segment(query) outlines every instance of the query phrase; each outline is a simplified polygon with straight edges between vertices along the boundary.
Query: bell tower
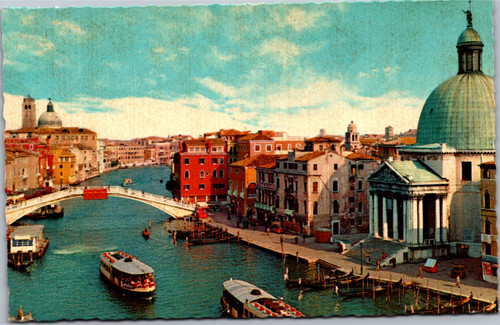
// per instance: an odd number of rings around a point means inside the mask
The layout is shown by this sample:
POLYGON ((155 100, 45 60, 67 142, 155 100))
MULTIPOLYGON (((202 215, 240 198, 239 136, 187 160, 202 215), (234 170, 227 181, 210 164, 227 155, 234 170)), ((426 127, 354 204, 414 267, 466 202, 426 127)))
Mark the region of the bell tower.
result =
POLYGON ((37 126, 36 111, 36 105, 34 100, 29 94, 27 97, 23 99, 22 105, 21 110, 22 108, 22 128, 36 128, 37 126))

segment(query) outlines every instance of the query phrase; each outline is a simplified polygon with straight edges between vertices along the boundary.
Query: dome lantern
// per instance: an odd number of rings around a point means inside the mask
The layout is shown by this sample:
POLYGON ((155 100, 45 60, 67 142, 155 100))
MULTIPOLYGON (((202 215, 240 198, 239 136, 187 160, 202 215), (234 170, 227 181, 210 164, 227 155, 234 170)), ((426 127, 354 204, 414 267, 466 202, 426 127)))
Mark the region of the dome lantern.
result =
POLYGON ((458 39, 457 43, 458 61, 459 65, 458 74, 473 72, 481 72, 481 59, 482 49, 484 45, 478 33, 473 29, 472 24, 472 14, 470 10, 464 11, 467 16, 467 29, 462 32, 458 39))

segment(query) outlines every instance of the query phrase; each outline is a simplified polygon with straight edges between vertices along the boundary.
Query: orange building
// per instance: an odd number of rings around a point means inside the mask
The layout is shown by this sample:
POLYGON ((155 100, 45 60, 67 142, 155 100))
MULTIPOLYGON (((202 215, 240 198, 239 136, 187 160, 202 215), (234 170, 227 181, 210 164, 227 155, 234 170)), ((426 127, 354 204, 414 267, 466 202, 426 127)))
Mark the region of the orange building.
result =
POLYGON ((58 148, 50 151, 54 154, 54 160, 53 164, 54 168, 53 175, 53 184, 61 186, 73 184, 77 181, 76 175, 77 171, 76 156, 67 149, 58 148))

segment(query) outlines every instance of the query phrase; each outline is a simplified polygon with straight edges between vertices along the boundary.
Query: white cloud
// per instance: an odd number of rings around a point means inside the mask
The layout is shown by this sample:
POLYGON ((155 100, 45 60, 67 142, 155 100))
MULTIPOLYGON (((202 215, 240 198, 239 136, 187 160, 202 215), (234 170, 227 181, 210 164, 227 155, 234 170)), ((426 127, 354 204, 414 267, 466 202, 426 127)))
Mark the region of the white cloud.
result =
POLYGON ((218 58, 219 60, 224 61, 229 61, 233 59, 234 57, 234 55, 228 55, 220 53, 217 47, 213 46, 214 47, 211 47, 212 52, 214 56, 218 58))
POLYGON ((388 66, 384 68, 384 72, 386 76, 390 76, 391 75, 399 72, 400 68, 399 66, 393 67, 388 66))
POLYGON ((225 97, 232 97, 236 96, 237 92, 237 89, 231 86, 225 85, 224 83, 220 82, 208 77, 204 78, 196 78, 195 80, 206 87, 215 92, 225 97))
POLYGON ((294 58, 300 54, 300 50, 298 46, 292 43, 285 39, 278 37, 277 37, 263 41, 261 45, 257 47, 257 53, 261 55, 270 55, 278 62, 285 66, 293 62, 294 58))
POLYGON ((66 35, 70 33, 76 35, 83 35, 86 33, 76 24, 71 22, 65 21, 56 21, 52 22, 52 25, 58 27, 58 31, 59 35, 66 35))
POLYGON ((322 12, 314 12, 308 13, 302 9, 296 8, 292 8, 286 16, 284 20, 285 24, 290 26, 294 28, 295 30, 300 31, 307 28, 313 27, 317 19, 326 15, 322 12))
MULTIPOLYGON (((131 97, 106 100, 97 98, 81 98, 82 102, 70 102, 64 103, 54 102, 56 112, 60 114, 64 126, 75 126, 88 128, 97 132, 99 138, 127 139, 152 135, 165 136, 175 134, 190 134, 194 136, 215 130, 232 128, 243 129, 252 127, 237 120, 226 114, 207 109, 217 107, 210 100, 198 94, 196 97, 172 101, 167 101, 150 98, 141 98, 131 97), (89 113, 80 108, 89 105, 109 109, 89 113), (205 105, 204 109, 188 106, 197 104, 205 105)), ((21 127, 21 114, 20 105, 23 96, 4 94, 4 116, 6 123, 6 129, 15 129, 21 127)), ((38 116, 45 110, 46 100, 36 100, 38 116)))
POLYGON ((4 35, 4 51, 9 51, 10 56, 15 56, 21 53, 33 55, 38 56, 42 56, 50 52, 53 52, 55 48, 54 44, 46 39, 40 36, 34 35, 30 35, 17 32, 8 32, 4 35))

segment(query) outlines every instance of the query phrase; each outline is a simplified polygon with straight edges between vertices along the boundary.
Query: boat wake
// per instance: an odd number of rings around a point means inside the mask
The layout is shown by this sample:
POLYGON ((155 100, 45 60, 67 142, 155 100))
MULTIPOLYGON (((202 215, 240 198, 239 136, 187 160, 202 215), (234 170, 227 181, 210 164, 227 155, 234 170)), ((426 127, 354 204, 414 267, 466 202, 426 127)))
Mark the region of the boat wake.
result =
POLYGON ((105 247, 107 248, 93 246, 75 245, 67 248, 65 248, 54 250, 54 254, 59 255, 69 255, 85 253, 101 252, 103 251, 114 250, 118 248, 114 247, 105 247))

